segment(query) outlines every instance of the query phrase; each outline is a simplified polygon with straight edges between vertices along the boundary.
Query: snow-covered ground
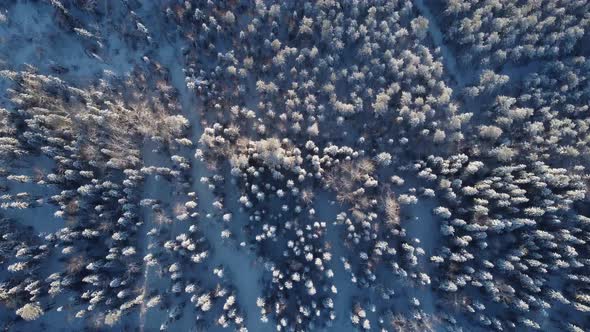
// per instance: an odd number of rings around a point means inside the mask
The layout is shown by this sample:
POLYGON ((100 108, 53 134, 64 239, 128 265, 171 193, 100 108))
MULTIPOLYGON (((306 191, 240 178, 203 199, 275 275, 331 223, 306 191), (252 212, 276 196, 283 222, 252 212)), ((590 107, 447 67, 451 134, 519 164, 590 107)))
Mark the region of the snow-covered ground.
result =
MULTIPOLYGON (((194 159, 191 170, 191 177, 193 181, 192 189, 197 193, 202 224, 199 226, 212 246, 211 261, 214 266, 223 265, 228 271, 228 277, 238 290, 238 301, 246 310, 246 324, 251 331, 269 331, 269 325, 261 323, 259 310, 256 306, 256 299, 262 295, 260 282, 262 278, 262 265, 255 260, 254 256, 239 246, 235 241, 221 239, 222 226, 221 214, 214 212, 213 204, 215 199, 207 184, 199 182, 201 178, 212 176, 207 170, 206 165, 197 159, 194 159)), ((198 116, 199 110, 194 107, 195 99, 184 83, 184 75, 178 66, 170 66, 171 80, 179 92, 182 105, 183 113, 191 125, 191 138, 192 142, 198 142, 202 133, 202 129, 198 116)), ((232 213, 233 222, 243 224, 247 222, 246 217, 239 210, 237 200, 229 200, 226 204, 226 208, 232 213)), ((182 63, 182 59, 176 58, 180 63, 182 63)))
MULTIPOLYGON (((110 19, 108 15, 98 23, 108 29, 100 31, 104 47, 101 56, 89 53, 75 36, 54 33, 59 30, 49 13, 51 9, 50 5, 34 6, 22 2, 11 8, 8 22, 0 26, 0 32, 6 35, 19 33, 24 43, 10 47, 16 50, 4 56, 12 67, 30 64, 48 72, 52 70, 51 64, 55 63, 66 68, 65 78, 81 84, 91 81, 104 70, 112 71, 117 75, 123 75, 140 62, 146 53, 140 48, 131 52, 109 24, 110 19), (45 40, 52 40, 51 47, 45 40)), ((225 266, 226 276, 237 289, 238 302, 246 312, 246 325, 250 331, 271 331, 272 323, 262 323, 256 301, 262 294, 262 282, 265 273, 263 263, 256 259, 255 254, 239 244, 246 239, 242 227, 250 221, 240 209, 237 200, 239 191, 227 173, 225 209, 233 214, 230 228, 236 234, 230 239, 221 239, 223 224, 220 213, 214 209, 213 203, 216 199, 211 190, 199 180, 212 175, 200 160, 191 157, 195 150, 190 150, 192 189, 197 195, 199 207, 198 225, 211 247, 208 263, 211 267, 225 266)), ((184 59, 180 52, 186 45, 161 31, 162 22, 155 21, 152 10, 157 10, 157 6, 144 6, 137 14, 155 40, 159 40, 156 51, 148 54, 168 70, 170 82, 177 92, 182 114, 190 121, 190 140, 196 144, 203 133, 200 115, 203 111, 195 94, 186 88, 184 59)), ((329 330, 345 331, 354 329, 349 318, 353 300, 363 297, 365 291, 350 281, 350 274, 345 271, 340 257, 346 257, 346 250, 343 246, 341 229, 333 224, 340 209, 337 205, 327 203, 331 200, 326 192, 317 201, 318 216, 329 224, 327 239, 332 245, 334 259, 331 264, 336 276, 334 281, 338 291, 335 298, 336 318, 329 330)), ((187 230, 189 224, 174 220, 172 225, 156 224, 154 213, 145 207, 142 215, 143 223, 137 233, 137 247, 142 256, 159 251, 154 237, 146 234, 155 228, 159 234, 165 228, 170 238, 187 230)), ((166 180, 149 174, 145 179, 141 198, 156 199, 169 214, 175 199, 172 184, 166 180)), ((61 228, 63 221, 50 217, 55 209, 47 204, 41 207, 16 213, 19 220, 34 227, 40 232, 52 232, 61 228), (47 217, 47 227, 40 228, 39 217, 47 217)), ((409 235, 419 239, 429 255, 437 242, 421 223, 431 223, 429 216, 430 207, 420 207, 415 211, 419 218, 408 226, 409 235)), ((146 297, 153 292, 166 293, 171 283, 156 272, 164 266, 145 266, 140 284, 146 297)), ((153 331, 167 320, 168 312, 159 307, 147 308, 143 305, 138 314, 139 331, 153 331)), ((169 155, 163 151, 157 151, 157 143, 147 140, 142 149, 144 166, 169 166, 169 155)), ((452 54, 442 42, 442 36, 432 19, 430 31, 435 43, 441 48, 445 64, 461 86, 465 84, 457 69, 452 54)), ((434 306, 431 292, 423 289, 416 292, 427 312, 434 312, 434 306)), ((189 310, 181 319, 170 324, 170 328, 185 331, 192 328, 189 310)), ((430 14, 419 0, 417 5, 426 17, 430 14)), ((121 15, 120 8, 114 7, 113 16, 121 15)), ((24 190, 34 193, 34 188, 19 188, 14 191, 24 190)), ((175 299, 175 303, 180 303, 189 299, 175 299)), ((371 320, 376 320, 374 314, 370 313, 371 320)), ((9 40, 18 40, 7 36, 9 40)))
MULTIPOLYGON (((111 329, 117 330, 158 331, 163 324, 173 331, 193 331, 202 313, 196 307, 189 291, 172 292, 174 282, 167 271, 171 264, 181 260, 180 254, 164 248, 163 243, 189 231, 190 226, 196 226, 200 244, 208 248, 208 257, 202 264, 184 265, 183 278, 196 283, 204 290, 211 290, 221 283, 236 294, 239 314, 244 316, 247 330, 258 332, 276 330, 275 322, 263 323, 257 299, 268 293, 266 286, 270 284, 270 265, 263 261, 252 248, 252 234, 247 234, 248 225, 253 222, 239 200, 245 189, 231 174, 226 161, 215 169, 195 155, 196 150, 202 147, 199 142, 210 120, 218 116, 216 121, 223 122, 228 120, 205 107, 205 98, 187 87, 187 78, 202 74, 185 72, 191 65, 186 54, 202 40, 190 33, 192 28, 206 36, 210 27, 194 25, 185 31, 174 25, 179 17, 197 21, 198 13, 188 2, 158 1, 153 2, 115 1, 104 2, 106 15, 102 16, 81 12, 75 14, 85 18, 75 23, 89 31, 74 33, 59 24, 59 19, 50 1, 16 1, 6 8, 0 8, 6 19, 0 21, 0 69, 24 70, 28 65, 34 66, 40 73, 56 75, 71 85, 84 88, 102 78, 112 76, 122 78, 136 70, 145 72, 147 81, 161 79, 150 76, 152 68, 166 72, 161 80, 173 88, 166 92, 177 105, 163 105, 170 114, 179 114, 188 120, 188 127, 183 135, 192 143, 188 146, 177 143, 163 144, 154 139, 145 138, 139 147, 142 165, 179 169, 171 159, 174 154, 189 159, 190 168, 182 171, 179 177, 165 177, 153 174, 145 175, 138 193, 141 199, 155 199, 160 208, 155 210, 148 206, 141 207, 140 219, 141 223, 133 233, 133 245, 141 257, 151 254, 157 257, 158 264, 150 266, 144 261, 141 267, 141 277, 134 281, 134 292, 145 296, 138 309, 125 317, 111 329), (190 200, 196 201, 198 214, 186 219, 175 218, 175 208, 190 200), (148 309, 146 300, 160 294, 164 302, 148 309), (224 267, 223 277, 214 276, 213 269, 224 267), (233 234, 228 238, 222 237, 222 232, 228 230, 233 234), (224 180, 212 180, 214 175, 222 176, 224 180), (160 213, 167 218, 167 222, 161 222, 160 213), (230 220, 224 220, 223 215, 231 214, 230 220), (173 9, 163 14, 169 4, 173 9), (130 23, 132 32, 123 24, 130 23), (224 208, 218 208, 221 200, 224 208)), ((403 217, 399 226, 406 231, 406 235, 388 234, 382 237, 401 247, 401 241, 409 241, 413 247, 424 250, 424 255, 418 255, 417 264, 410 266, 402 258, 396 259, 410 275, 406 278, 394 275, 391 269, 396 261, 388 261, 374 269, 377 287, 370 287, 359 283, 355 274, 365 267, 363 262, 358 264, 360 253, 349 246, 346 236, 355 233, 336 221, 339 213, 348 211, 349 205, 335 203, 335 193, 319 187, 314 189, 315 196, 313 205, 317 219, 327 223, 325 238, 333 258, 326 266, 334 271, 335 277, 327 282, 334 284, 338 291, 333 297, 336 318, 323 330, 332 331, 352 331, 359 328, 350 321, 353 304, 360 303, 366 310, 373 331, 378 329, 378 322, 388 310, 409 316, 419 311, 434 317, 446 312, 442 293, 435 286, 441 273, 429 257, 439 254, 446 240, 439 231, 441 220, 431 212, 439 205, 438 199, 419 195, 417 203, 402 206, 403 217), (419 285, 415 273, 424 273, 433 279, 432 285, 419 285), (396 291, 394 295, 381 297, 384 289, 396 291), (353 269, 346 267, 342 259, 352 263, 353 269), (410 304, 414 298, 419 301, 420 305, 410 304)), ((437 48, 443 63, 444 76, 431 79, 440 86, 449 85, 453 91, 452 102, 462 103, 462 111, 475 113, 474 127, 488 120, 482 112, 486 105, 479 105, 477 101, 463 101, 462 89, 478 83, 481 68, 466 67, 457 61, 456 51, 445 40, 444 32, 428 0, 416 0, 411 4, 429 21, 425 45, 432 50, 437 48)), ((372 154, 378 149, 389 150, 382 141, 363 145, 365 140, 370 141, 373 128, 361 125, 347 118, 374 120, 368 115, 346 114, 337 121, 345 123, 335 130, 324 125, 330 121, 321 113, 331 109, 330 100, 325 100, 326 105, 316 105, 316 96, 311 93, 309 99, 297 96, 299 86, 285 93, 295 96, 287 102, 300 108, 309 107, 305 116, 298 112, 292 118, 301 117, 306 125, 317 120, 324 131, 317 136, 308 133, 314 131, 303 127, 296 131, 296 140, 302 137, 325 139, 321 146, 331 145, 329 134, 341 129, 347 132, 333 141, 362 149, 362 155, 376 160, 372 154)), ((10 195, 26 192, 37 201, 30 209, 8 208, 0 212, 15 223, 29 227, 35 235, 43 236, 54 233, 67 226, 69 221, 55 216, 58 209, 49 198, 60 193, 58 186, 7 181, 5 194, 10 195)), ((95 328, 91 318, 81 319, 72 317, 87 304, 78 302, 68 293, 58 295, 54 302, 67 305, 58 311, 58 306, 47 306, 45 315, 33 322, 18 321, 13 330, 81 331, 95 328)), ((345 52, 336 68, 344 74, 332 73, 335 86, 322 86, 327 91, 333 88, 337 92, 329 98, 341 97, 347 102, 365 93, 373 99, 375 91, 346 91, 345 87, 352 87, 355 80, 370 80, 363 69, 356 68, 356 58, 345 52), (344 84, 345 72, 349 69, 355 72, 344 84)), ((10 174, 34 177, 55 171, 57 167, 48 157, 31 155, 14 162, 6 162, 10 174)), ((279 124, 272 106, 264 105, 269 99, 259 98, 255 79, 242 80, 240 89, 253 91, 251 96, 228 99, 252 110, 253 117, 264 118, 266 111, 279 124)), ((231 42, 249 39, 245 34, 239 38, 215 39, 209 46, 217 52, 219 66, 225 61, 239 67, 244 64, 234 58, 231 42)), ((525 65, 506 65, 498 69, 499 74, 508 75, 513 82, 518 82, 527 74, 538 71, 546 64, 542 61, 532 61, 525 65)), ((292 38, 304 38, 287 31, 287 24, 296 26, 296 19, 274 29, 271 40, 260 41, 269 53, 274 48, 281 49, 279 38, 289 47, 292 38), (276 36, 279 47, 271 44, 276 36)), ((411 171, 404 175, 405 184, 395 188, 395 194, 406 193, 423 185, 411 171)), ((209 55, 205 55, 201 69, 211 70, 214 79, 226 79, 230 68, 217 69, 218 63, 206 60, 209 55)), ((37 272, 44 277, 58 270, 64 270, 64 262, 53 256, 37 272)), ((12 106, 8 99, 8 82, 0 78, 1 105, 8 108, 12 106)), ((556 330, 557 323, 542 314, 538 314, 543 329, 556 330)), ((424 105, 424 113, 436 113, 425 100, 432 96, 415 98, 416 105, 424 105)), ((278 58, 264 65, 258 78, 271 77, 272 63, 278 58)), ((257 138, 265 135, 265 127, 242 129, 257 138)), ((312 62, 313 52, 306 48, 296 62, 312 62)), ((254 14, 253 9, 238 16, 236 26, 246 29, 242 21, 254 14)), ((443 120, 422 131, 425 137, 445 125, 443 120)), ((214 319, 207 322, 206 331, 224 330, 214 319)), ((0 305, 0 320, 14 314, 13 307, 8 310, 0 305)), ((461 321, 459 325, 470 331, 477 331, 470 321, 461 321)), ((299 15, 312 15, 306 5, 300 13, 294 12, 293 17, 300 21, 299 15)), ((277 15, 277 20, 286 15, 274 8, 263 15, 277 15)), ((367 227, 366 233, 382 236, 384 232, 367 227)), ((309 40, 301 45, 314 47, 314 34, 310 33, 309 40)), ((301 75, 306 81, 311 77, 309 72, 301 69, 301 75)), ((210 89, 234 89, 233 83, 210 89)), ((376 174, 380 182, 394 174, 376 174)), ((214 316, 221 313, 219 306, 207 315, 214 316)), ((334 59, 330 57, 317 67, 327 66, 334 59)), ((229 9, 222 19, 232 21, 229 9)), ((399 165, 410 161, 397 159, 394 164, 399 165)), ((493 313, 499 305, 493 304, 488 311, 493 313)), ((216 21, 211 15, 208 19, 211 27, 216 21)), ((281 253, 273 253, 267 257, 280 257, 281 253)), ((0 271, 0 276, 4 279, 8 271, 0 271)), ((370 209, 381 212, 375 203, 370 209)), ((248 27, 249 33, 257 29, 253 25, 248 27)), ((285 67, 285 72, 295 76, 296 70, 290 72, 285 67)), ((421 84, 416 90, 428 91, 421 84)), ((372 191, 371 186, 367 184, 363 190, 372 191)), ((363 111, 374 108, 364 104, 363 111)), ((353 44, 346 50, 352 50, 359 45, 353 44)), ((464 291, 471 296, 476 297, 473 291, 464 291)), ((300 80, 297 84, 314 85, 300 80)), ((296 67, 294 59, 286 62, 296 67)), ((369 63, 362 60, 362 65, 368 68, 369 63)), ((318 148, 313 157, 321 156, 318 148)), ((460 321, 464 318, 461 313, 456 315, 460 321)), ((229 103, 218 108, 231 108, 229 103)), ((551 279, 556 286, 561 280, 551 279)), ((221 6, 225 14, 227 8, 225 4, 221 6)), ((308 180, 302 174, 301 183, 308 180)), ((321 53, 327 45, 320 45, 321 53)), ((332 27, 322 26, 327 32, 332 27)), ((237 29, 228 33, 237 35, 237 29)), ((345 160, 336 160, 332 166, 345 160)), ((393 172, 393 168, 380 173, 393 172)), ((401 116, 394 121, 402 122, 401 116)), ((323 103, 323 94, 318 100, 323 103)), ((289 297, 294 293, 284 292, 289 297)))
MULTIPOLYGON (((156 241, 159 233, 168 225, 157 222, 155 212, 145 206, 143 213, 143 223, 140 228, 137 237, 140 254, 144 257, 149 254, 158 254, 162 249, 156 241), (149 236, 148 233, 156 229, 156 235, 149 236)), ((143 194, 143 199, 152 199, 156 200, 163 210, 169 212, 173 199, 172 190, 168 181, 157 175, 148 175, 144 181, 143 194)), ((138 284, 142 285, 142 293, 147 300, 152 291, 156 291, 160 294, 166 294, 169 287, 167 280, 159 277, 156 271, 165 267, 159 265, 155 266, 149 266, 144 262, 142 277, 144 279, 138 284)), ((150 308, 145 307, 146 301, 144 301, 139 312, 139 327, 140 331, 150 331, 153 327, 157 327, 165 321, 167 313, 158 307, 150 308)), ((144 143, 142 154, 145 167, 155 166, 158 167, 164 167, 168 166, 168 159, 164 152, 157 150, 157 144, 149 141, 144 143)))
POLYGON ((340 225, 335 224, 337 214, 341 212, 339 207, 329 193, 321 192, 318 197, 314 208, 317 210, 317 215, 320 220, 326 222, 328 226, 327 230, 326 239, 331 245, 331 254, 336 258, 332 260, 330 266, 334 272, 334 283, 338 292, 335 297, 334 301, 334 305, 336 313, 336 318, 329 330, 343 331, 355 329, 350 320, 350 314, 354 298, 359 296, 362 291, 357 284, 351 282, 349 273, 344 269, 344 265, 340 258, 348 256, 347 251, 344 247, 342 239, 344 235, 340 225))

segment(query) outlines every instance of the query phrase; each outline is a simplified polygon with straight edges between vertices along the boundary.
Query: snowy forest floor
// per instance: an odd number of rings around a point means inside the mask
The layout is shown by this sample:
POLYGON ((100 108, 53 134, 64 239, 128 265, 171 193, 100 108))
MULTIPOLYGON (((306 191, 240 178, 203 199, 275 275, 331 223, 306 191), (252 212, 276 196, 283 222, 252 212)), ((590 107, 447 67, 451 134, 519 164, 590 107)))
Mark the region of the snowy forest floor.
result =
MULTIPOLYGON (((29 63, 45 73, 54 62, 69 69, 69 78, 81 84, 93 79, 98 72, 108 69, 120 76, 142 61, 145 50, 129 50, 114 31, 104 31, 105 41, 108 56, 100 58, 87 54, 77 39, 65 34, 56 36, 54 32, 59 30, 49 15, 49 5, 33 5, 29 3, 20 3, 8 9, 14 23, 11 27, 0 25, 0 38, 13 41, 12 34, 21 34, 20 43, 4 44, 0 53, 0 61, 16 69, 29 63)), ((232 239, 221 239, 224 221, 213 205, 216 198, 202 178, 212 176, 206 166, 192 155, 193 149, 180 152, 192 162, 190 173, 192 184, 188 192, 195 192, 198 198, 199 228, 212 248, 206 271, 214 284, 213 267, 224 266, 227 280, 236 288, 238 301, 245 313, 247 326, 250 331, 262 332, 273 329, 272 323, 262 324, 255 300, 263 294, 264 265, 248 247, 240 244, 244 242, 243 226, 248 222, 247 216, 240 211, 237 199, 239 190, 231 181, 227 181, 225 191, 225 209, 232 214, 232 239)), ((147 6, 137 13, 157 41, 156 52, 148 55, 168 69, 170 83, 177 91, 182 113, 190 122, 191 140, 196 145, 203 132, 200 105, 193 92, 187 89, 183 70, 186 66, 181 51, 185 45, 159 30, 160 23, 150 15, 151 8, 147 6)), ((334 200, 329 193, 322 193, 317 205, 318 215, 329 224, 327 237, 331 243, 334 256, 338 258, 331 263, 337 277, 335 283, 339 291, 336 297, 337 318, 330 330, 344 331, 353 329, 349 315, 352 299, 367 297, 365 290, 350 282, 339 258, 345 256, 339 226, 333 224, 340 209, 329 202, 334 200)), ((439 228, 431 212, 437 202, 421 199, 411 209, 410 221, 405 224, 408 234, 427 252, 420 263, 423 269, 430 270, 428 259, 439 245, 439 233, 430 230, 439 228)), ((460 69, 451 47, 445 45, 443 35, 426 1, 416 0, 415 5, 430 22, 429 33, 435 46, 440 48, 446 71, 453 81, 452 87, 456 92, 475 82, 479 73, 460 69)), ((142 198, 156 199, 169 214, 176 203, 187 201, 187 192, 179 192, 176 185, 165 179, 150 176, 145 179, 142 198)), ((190 224, 176 219, 170 224, 157 223, 153 212, 146 209, 140 236, 141 243, 136 244, 142 255, 155 252, 155 240, 146 234, 154 227, 158 233, 165 230, 167 238, 172 239, 179 234, 187 232, 190 224)), ((7 216, 34 228, 37 233, 54 232, 62 226, 48 204, 25 212, 14 211, 7 216)), ((139 331, 156 331, 168 318, 168 312, 161 309, 143 307, 137 316, 139 331)), ((163 292, 169 287, 169 281, 162 278, 158 272, 161 266, 150 267, 146 265, 143 269, 143 291, 146 295, 156 290, 163 292)), ((78 323, 64 328, 64 313, 52 312, 28 327, 40 328, 45 326, 48 331, 79 331, 83 329, 78 323)), ((145 166, 170 166, 170 152, 158 150, 156 143, 147 141, 141 152, 145 166)), ((433 291, 428 287, 405 288, 407 295, 419 299, 425 312, 432 315, 437 312, 437 300, 433 291)), ((180 319, 171 323, 169 328, 174 331, 188 331, 193 323, 190 314, 183 314, 180 319)), ((537 68, 538 63, 523 67, 506 67, 502 72, 510 76, 520 76, 537 68)), ((51 166, 46 159, 30 162, 40 168, 48 170, 51 166)), ((36 194, 35 189, 24 186, 10 189, 12 193, 26 191, 36 194)), ((175 306, 189 301, 181 295, 174 298, 175 306)), ((18 174, 33 173, 32 169, 22 168, 18 174)), ((105 17, 101 25, 108 27, 109 18, 105 17)), ((372 321, 376 321, 375 313, 368 313, 372 321)), ((118 12, 116 7, 114 15, 126 15, 118 12)), ((224 174, 227 180, 231 178, 231 174, 224 174)), ((52 195, 44 191, 43 196, 52 195)), ((135 325, 130 318, 128 324, 135 325)))

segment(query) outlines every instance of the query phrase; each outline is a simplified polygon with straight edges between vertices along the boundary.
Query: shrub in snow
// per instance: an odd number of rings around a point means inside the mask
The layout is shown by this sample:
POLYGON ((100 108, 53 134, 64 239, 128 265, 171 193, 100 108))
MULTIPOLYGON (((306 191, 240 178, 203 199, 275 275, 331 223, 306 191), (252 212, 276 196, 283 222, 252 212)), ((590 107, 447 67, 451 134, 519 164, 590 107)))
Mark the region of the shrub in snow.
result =
POLYGON ((44 313, 42 309, 38 304, 34 303, 27 303, 16 311, 16 314, 28 321, 35 320, 39 318, 44 313))

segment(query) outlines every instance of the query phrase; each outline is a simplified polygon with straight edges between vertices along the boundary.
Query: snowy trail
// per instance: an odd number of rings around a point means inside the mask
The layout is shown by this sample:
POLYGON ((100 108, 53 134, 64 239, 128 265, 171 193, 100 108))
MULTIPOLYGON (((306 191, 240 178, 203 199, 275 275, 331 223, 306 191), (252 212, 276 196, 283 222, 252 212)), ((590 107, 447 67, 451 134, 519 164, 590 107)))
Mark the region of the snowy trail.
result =
POLYGON ((334 258, 330 263, 330 267, 334 272, 334 283, 338 292, 334 297, 334 309, 336 313, 336 318, 332 323, 330 330, 339 331, 344 331, 354 329, 350 319, 350 315, 353 299, 360 290, 357 285, 350 281, 350 272, 344 269, 343 262, 339 259, 342 257, 347 257, 347 249, 343 247, 342 230, 340 226, 334 224, 337 215, 340 211, 336 205, 327 202, 333 201, 327 192, 320 192, 316 201, 315 208, 321 221, 325 221, 327 225, 327 229, 326 240, 331 244, 332 248, 331 252, 334 258))
MULTIPOLYGON (((404 207, 409 212, 410 220, 403 223, 403 226, 406 230, 408 238, 412 240, 413 247, 421 247, 425 252, 425 256, 418 256, 418 262, 419 272, 425 273, 432 278, 436 273, 435 268, 429 259, 431 255, 435 255, 440 245, 441 237, 437 218, 432 214, 432 210, 436 207, 436 202, 425 197, 419 197, 417 204, 414 204, 404 207), (416 244, 415 239, 421 241, 416 244)), ((420 300, 422 309, 429 314, 436 314, 436 297, 435 290, 428 286, 417 286, 406 290, 412 295, 420 300)), ((407 188, 418 188, 417 183, 410 180, 412 176, 404 176, 407 188)))
MULTIPOLYGON (((423 0, 415 0, 413 3, 418 9, 421 15, 428 19, 429 22, 428 27, 429 34, 432 38, 435 48, 439 46, 444 63, 445 70, 454 78, 456 82, 453 87, 453 90, 460 90, 472 82, 473 77, 466 78, 467 75, 459 69, 454 55, 452 51, 444 42, 444 35, 438 25, 437 20, 423 0)), ((474 76, 473 74, 469 76, 474 76)))
MULTIPOLYGON (((161 204, 163 209, 171 206, 170 197, 170 187, 164 184, 163 178, 157 179, 155 176, 151 175, 146 177, 144 184, 143 194, 142 198, 155 199, 161 204)), ((153 211, 150 210, 143 213, 143 224, 139 231, 139 243, 142 247, 140 252, 142 252, 143 256, 153 252, 154 238, 146 235, 152 228, 156 228, 158 235, 164 225, 163 223, 156 223, 153 211)), ((154 275, 154 268, 147 266, 146 262, 143 262, 143 269, 142 294, 146 297, 142 303, 139 313, 139 325, 140 331, 144 331, 148 319, 146 315, 148 309, 145 305, 147 300, 148 291, 151 287, 152 278, 154 275)), ((142 148, 143 159, 145 167, 154 166, 163 166, 167 165, 168 160, 166 155, 155 150, 156 147, 153 141, 147 141, 142 148)), ((158 317, 164 313, 160 311, 156 313, 157 308, 151 308, 149 318, 152 321, 163 321, 165 318, 158 317)), ((166 280, 159 280, 158 281, 163 282, 166 280)), ((161 290, 160 284, 158 289, 161 290)))
MULTIPOLYGON (((419 264, 424 265, 422 271, 430 276, 434 275, 434 270, 429 260, 430 256, 434 255, 435 250, 438 246, 438 239, 436 237, 439 228, 431 213, 432 209, 436 206, 433 202, 429 201, 425 202, 423 201, 411 207, 411 214, 418 218, 411 221, 405 226, 409 237, 413 239, 416 238, 420 240, 420 243, 413 243, 412 245, 421 247, 427 253, 419 259, 419 264)), ((414 290, 416 294, 421 301, 422 309, 427 313, 431 314, 436 312, 434 291, 427 287, 423 288, 416 287, 414 290)))
MULTIPOLYGON (((151 244, 151 239, 147 236, 147 232, 153 227, 153 218, 150 217, 148 213, 144 213, 143 224, 139 231, 139 242, 142 246, 141 251, 144 257, 149 253, 151 244)), ((148 282, 150 273, 150 268, 144 260, 143 265, 143 279, 141 291, 145 299, 147 295, 148 282)), ((154 197, 156 189, 156 183, 150 178, 145 179, 144 186, 144 197, 154 197)), ((142 147, 142 154, 144 157, 144 165, 151 165, 151 162, 154 158, 152 151, 147 144, 142 147)), ((143 332, 145 327, 145 314, 147 309, 145 305, 146 301, 143 301, 139 312, 139 330, 143 332)))
MULTIPOLYGON (((200 178, 211 176, 205 165, 198 160, 193 160, 191 171, 192 183, 192 190, 197 193, 199 210, 202 219, 198 227, 203 233, 212 247, 212 252, 209 260, 214 266, 223 265, 230 280, 237 289, 238 303, 245 312, 246 325, 250 331, 271 331, 271 326, 260 321, 259 309, 256 305, 256 299, 262 295, 261 283, 263 272, 263 266, 255 261, 252 255, 236 246, 232 240, 223 241, 221 237, 222 228, 220 224, 220 220, 213 210, 214 195, 205 184, 200 183, 200 178), (213 215, 213 220, 205 221, 204 217, 208 214, 213 215)), ((203 132, 199 119, 196 96, 186 87, 184 74, 182 70, 184 61, 177 53, 178 45, 171 45, 159 48, 159 57, 162 62, 169 70, 171 84, 178 90, 183 114, 188 119, 191 126, 191 140, 196 146, 203 132)), ((229 201, 226 204, 233 215, 233 222, 242 223, 247 217, 238 211, 237 202, 229 201)), ((234 188, 235 193, 239 190, 234 188)))

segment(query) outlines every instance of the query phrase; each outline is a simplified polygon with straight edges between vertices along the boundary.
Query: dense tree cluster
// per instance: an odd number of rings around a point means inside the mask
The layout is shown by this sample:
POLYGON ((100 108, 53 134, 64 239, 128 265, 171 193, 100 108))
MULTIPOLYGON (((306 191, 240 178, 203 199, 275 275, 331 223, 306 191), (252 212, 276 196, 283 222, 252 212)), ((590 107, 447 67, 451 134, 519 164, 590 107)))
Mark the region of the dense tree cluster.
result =
POLYGON ((532 60, 543 59, 553 59, 579 53, 589 41, 590 16, 590 4, 585 1, 530 0, 510 2, 494 0, 477 1, 463 0, 445 0, 440 3, 443 15, 440 16, 448 40, 463 50, 462 60, 478 65, 495 66, 511 63, 521 63, 532 60))

